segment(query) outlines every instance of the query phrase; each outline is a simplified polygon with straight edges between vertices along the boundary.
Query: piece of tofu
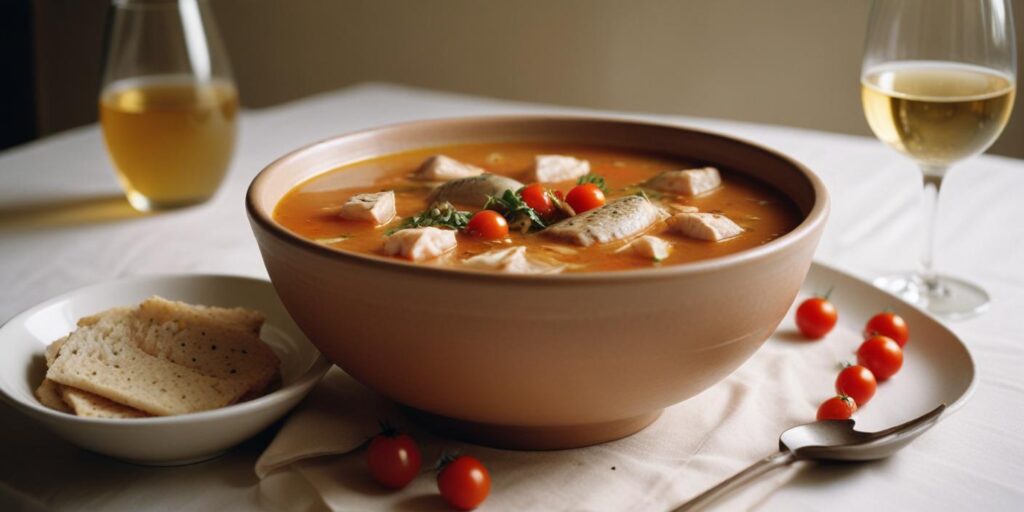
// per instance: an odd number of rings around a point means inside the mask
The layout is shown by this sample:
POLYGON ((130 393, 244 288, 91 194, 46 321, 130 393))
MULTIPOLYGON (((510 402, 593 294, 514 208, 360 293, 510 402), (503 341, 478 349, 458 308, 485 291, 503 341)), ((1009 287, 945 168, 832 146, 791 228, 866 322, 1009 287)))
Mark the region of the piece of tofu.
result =
POLYGON ((489 251, 466 259, 462 262, 468 267, 510 273, 525 274, 556 273, 561 271, 563 267, 542 263, 527 256, 527 247, 520 246, 489 251))
POLYGON ((551 183, 575 180, 589 173, 590 171, 590 165, 588 161, 569 156, 559 155, 537 155, 535 158, 535 166, 532 180, 541 183, 551 183))
POLYGON ((650 235, 645 235, 635 240, 626 246, 630 254, 643 258, 659 262, 667 258, 670 254, 673 246, 667 241, 656 236, 650 235))
POLYGON ((348 201, 342 205, 339 215, 346 220, 369 221, 378 226, 386 224, 393 220, 396 214, 395 195, 393 191, 385 191, 377 193, 368 193, 353 195, 348 201))
POLYGON ((717 242, 737 236, 743 233, 744 229, 735 223, 725 215, 710 213, 680 213, 668 219, 667 223, 671 230, 684 236, 697 239, 717 242))
POLYGON ((452 250, 457 246, 456 231, 434 227, 421 227, 417 228, 402 229, 387 237, 384 242, 384 251, 387 255, 400 257, 414 261, 420 261, 435 258, 452 250))
POLYGON ((690 196, 702 194, 714 190, 721 186, 722 182, 719 171, 713 167, 703 167, 705 168, 670 171, 663 172, 647 181, 647 186, 665 192, 690 196))
POLYGON ((430 156, 411 177, 415 179, 426 181, 447 181, 481 175, 486 171, 481 168, 468 164, 459 161, 444 155, 439 155, 430 156))

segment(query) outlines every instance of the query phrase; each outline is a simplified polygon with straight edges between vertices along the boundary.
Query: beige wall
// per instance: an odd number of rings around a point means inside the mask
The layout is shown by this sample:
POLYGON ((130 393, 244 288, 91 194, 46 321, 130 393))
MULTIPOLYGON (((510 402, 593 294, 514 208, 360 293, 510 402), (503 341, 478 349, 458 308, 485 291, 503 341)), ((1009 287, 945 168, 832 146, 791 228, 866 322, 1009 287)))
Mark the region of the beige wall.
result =
MULTIPOLYGON (((859 103, 858 76, 868 0, 241 0, 212 0, 245 102, 249 106, 264 106, 362 81, 380 80, 497 97, 591 107, 738 119, 869 135, 859 103)), ((992 151, 1024 158, 1024 100, 992 151)), ((1020 45, 1024 45, 1024 0, 1014 0, 1020 45)))

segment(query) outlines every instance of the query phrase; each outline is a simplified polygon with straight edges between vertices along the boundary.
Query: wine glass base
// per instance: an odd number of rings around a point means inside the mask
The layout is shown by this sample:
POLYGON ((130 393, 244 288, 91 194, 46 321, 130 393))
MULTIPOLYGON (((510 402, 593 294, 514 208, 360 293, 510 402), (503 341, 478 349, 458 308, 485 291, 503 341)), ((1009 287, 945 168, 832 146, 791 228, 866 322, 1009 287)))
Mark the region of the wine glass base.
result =
POLYGON ((169 201, 162 201, 154 200, 134 190, 130 189, 126 191, 126 197, 130 205, 139 212, 148 213, 177 209, 195 205, 202 203, 209 199, 209 196, 194 198, 180 199, 169 201))
POLYGON ((910 273, 880 277, 872 281, 874 285, 940 317, 953 320, 969 318, 984 312, 989 306, 990 298, 987 292, 977 285, 952 277, 944 275, 938 275, 937 286, 928 286, 919 275, 910 273))

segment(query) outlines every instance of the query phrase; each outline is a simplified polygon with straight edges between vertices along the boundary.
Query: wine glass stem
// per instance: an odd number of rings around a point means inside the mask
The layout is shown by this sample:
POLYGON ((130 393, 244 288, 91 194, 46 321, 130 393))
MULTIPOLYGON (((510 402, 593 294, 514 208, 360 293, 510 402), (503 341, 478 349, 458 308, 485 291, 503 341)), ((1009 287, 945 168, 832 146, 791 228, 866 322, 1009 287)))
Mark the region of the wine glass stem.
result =
POLYGON ((922 166, 924 189, 924 212, 925 244, 922 252, 920 276, 921 281, 929 295, 937 295, 942 293, 941 284, 933 267, 933 258, 937 211, 941 186, 948 167, 922 166))

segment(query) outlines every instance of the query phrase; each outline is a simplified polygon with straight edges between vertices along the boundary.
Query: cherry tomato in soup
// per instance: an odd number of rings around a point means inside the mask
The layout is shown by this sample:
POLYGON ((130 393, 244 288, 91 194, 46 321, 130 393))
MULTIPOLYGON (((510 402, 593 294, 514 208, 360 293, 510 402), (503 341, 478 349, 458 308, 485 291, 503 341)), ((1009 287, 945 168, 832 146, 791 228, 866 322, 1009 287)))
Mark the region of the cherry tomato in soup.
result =
POLYGON ((599 187, 591 183, 579 185, 572 188, 565 197, 565 201, 571 206, 574 211, 578 214, 604 205, 606 200, 604 194, 599 187))
POLYGON ((842 370, 837 377, 835 384, 835 388, 838 394, 848 396, 854 400, 858 407, 862 407, 872 398, 876 391, 877 383, 875 376, 870 370, 863 366, 859 365, 853 365, 842 370))
POLYGON ((536 211, 540 216, 550 216, 555 210, 555 206, 548 194, 548 192, 541 184, 532 184, 525 187, 520 191, 520 195, 523 200, 528 206, 536 211))
POLYGON ((837 322, 838 314, 836 309, 827 299, 820 297, 813 297, 802 302, 796 312, 796 325, 803 335, 811 339, 819 339, 823 337, 831 331, 837 322))
POLYGON ((498 212, 491 210, 483 210, 478 212, 471 218, 466 227, 467 234, 486 240, 498 240, 507 237, 509 232, 509 227, 505 218, 498 212))
POLYGON ((437 483, 441 496, 450 506, 459 510, 470 510, 476 508, 485 500, 489 493, 491 485, 491 478, 487 470, 480 461, 470 456, 460 456, 444 465, 437 477, 437 483))
POLYGON ((898 343, 886 336, 880 335, 875 335, 864 341, 857 352, 858 364, 870 370, 878 381, 884 381, 891 377, 899 371, 903 362, 903 353, 898 343))
POLYGON ((396 489, 403 488, 411 482, 419 472, 422 460, 420 451, 414 440, 407 435, 398 433, 386 427, 383 432, 374 437, 367 448, 366 458, 370 473, 373 479, 385 487, 396 489))
POLYGON ((892 339, 902 347, 905 346, 909 339, 909 329, 903 318, 891 312, 883 312, 874 316, 867 322, 864 332, 864 337, 869 337, 877 334, 886 336, 892 339))
POLYGON ((857 406, 854 400, 847 396, 840 395, 828 399, 821 404, 818 409, 816 418, 818 421, 827 420, 840 420, 849 419, 856 410, 857 406))

